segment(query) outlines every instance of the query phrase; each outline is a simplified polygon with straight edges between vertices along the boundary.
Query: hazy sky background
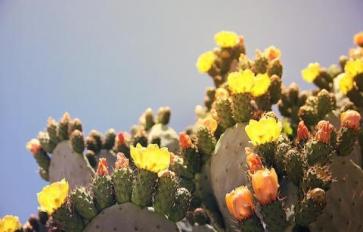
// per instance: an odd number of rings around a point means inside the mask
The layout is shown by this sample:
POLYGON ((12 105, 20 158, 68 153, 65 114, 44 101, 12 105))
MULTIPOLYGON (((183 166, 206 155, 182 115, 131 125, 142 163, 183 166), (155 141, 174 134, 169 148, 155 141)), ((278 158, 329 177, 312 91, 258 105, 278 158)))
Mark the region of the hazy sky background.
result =
POLYGON ((94 128, 103 131, 112 127, 118 130, 128 130, 133 123, 137 122, 139 115, 149 106, 155 109, 167 105, 173 109, 171 125, 179 131, 194 121, 194 105, 202 103, 205 88, 213 84, 208 77, 198 74, 195 68, 195 61, 200 53, 214 47, 213 34, 221 30, 232 30, 244 35, 249 55, 253 55, 256 48, 264 48, 272 44, 282 49, 282 61, 285 65, 283 79, 286 85, 294 81, 304 88, 313 88, 301 80, 300 71, 310 62, 318 61, 325 66, 337 62, 339 56, 345 54, 352 45, 352 35, 363 30, 363 0, 347 1, 336 0, 332 1, 315 0, 295 1, 214 1, 210 0, 176 1, 164 0, 143 1, 39 0, 0 0, 0 209, 0 217, 6 214, 15 214, 20 216, 23 222, 29 215, 37 210, 36 194, 46 183, 37 175, 37 166, 32 156, 25 149, 26 142, 45 127, 48 116, 59 118, 66 110, 83 121, 86 132, 94 128))

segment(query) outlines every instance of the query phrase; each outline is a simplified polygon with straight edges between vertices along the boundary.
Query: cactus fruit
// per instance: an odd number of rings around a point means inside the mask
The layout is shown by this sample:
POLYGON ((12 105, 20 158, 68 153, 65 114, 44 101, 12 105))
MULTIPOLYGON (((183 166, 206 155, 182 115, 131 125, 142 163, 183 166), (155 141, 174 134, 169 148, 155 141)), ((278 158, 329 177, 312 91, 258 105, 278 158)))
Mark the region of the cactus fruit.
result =
POLYGON ((232 190, 237 186, 242 184, 245 185, 248 181, 247 175, 242 174, 247 172, 247 166, 245 163, 246 155, 243 149, 249 145, 247 136, 245 132, 243 124, 236 124, 235 126, 226 130, 217 143, 215 151, 211 159, 211 169, 210 175, 212 188, 222 214, 227 225, 232 219, 226 208, 225 201, 225 194, 232 190))
POLYGON ((79 154, 83 154, 84 149, 85 147, 85 143, 84 138, 82 132, 78 130, 74 130, 71 135, 70 138, 70 142, 71 140, 72 147, 75 152, 79 154))
POLYGON ((143 169, 138 169, 138 171, 135 177, 134 182, 132 188, 132 194, 131 201, 137 205, 142 208, 149 206, 151 206, 152 202, 152 196, 155 189, 157 177, 157 174, 143 169))
POLYGON ((153 207, 154 205, 155 212, 159 213, 163 215, 169 215, 171 212, 172 208, 175 203, 175 201, 174 197, 177 191, 177 189, 179 185, 178 180, 174 172, 168 171, 163 171, 159 176, 158 183, 154 197, 154 202, 153 207))
POLYGON ((76 211, 82 218, 88 222, 89 221, 98 214, 98 212, 95 205, 94 200, 90 193, 84 187, 80 187, 80 188, 75 189, 71 194, 72 203, 76 211))
POLYGON ((71 189, 73 189, 78 186, 85 186, 90 183, 94 172, 92 168, 89 164, 87 160, 81 155, 74 152, 69 141, 63 141, 58 144, 53 153, 49 169, 49 178, 51 182, 59 181, 64 178, 67 179, 70 185, 71 189))
POLYGON ((95 177, 92 182, 91 187, 94 197, 97 209, 102 210, 113 205, 115 201, 114 196, 114 191, 112 183, 112 180, 108 172, 108 168, 106 159, 103 158, 99 160, 97 172, 95 177))
POLYGON ((55 221, 60 224, 63 231, 81 232, 82 231, 84 226, 81 218, 76 212, 72 211, 68 205, 66 203, 54 212, 52 216, 55 221))
POLYGON ((155 232, 166 231, 170 232, 174 231, 178 231, 176 225, 162 216, 151 211, 147 209, 141 209, 135 205, 131 203, 123 203, 125 204, 115 205, 104 210, 97 216, 85 227, 84 231, 86 232, 101 231, 105 232, 114 231, 146 231, 155 232))
POLYGON ((204 155, 210 155, 213 153, 216 143, 216 141, 213 134, 209 131, 207 127, 200 127, 197 132, 197 145, 200 152, 204 155))
POLYGON ((189 208, 190 203, 191 199, 191 195, 189 191, 187 189, 183 188, 178 188, 175 194, 175 201, 168 215, 168 219, 174 222, 175 222, 179 221, 185 217, 187 209, 189 208))
POLYGON ((131 188, 133 181, 133 173, 131 169, 127 166, 123 166, 125 167, 116 167, 112 175, 111 176, 115 192, 115 196, 117 203, 121 204, 122 203, 129 202, 131 199, 132 188, 131 188))

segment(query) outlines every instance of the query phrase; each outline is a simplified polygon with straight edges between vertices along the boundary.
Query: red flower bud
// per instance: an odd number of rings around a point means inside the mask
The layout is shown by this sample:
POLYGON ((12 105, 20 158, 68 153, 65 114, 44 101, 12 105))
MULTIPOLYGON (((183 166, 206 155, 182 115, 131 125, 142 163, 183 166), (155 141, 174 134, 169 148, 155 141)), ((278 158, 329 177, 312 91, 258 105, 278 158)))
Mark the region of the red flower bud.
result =
POLYGON ((104 176, 109 174, 107 161, 106 160, 105 158, 100 158, 98 163, 97 174, 97 175, 102 176, 104 176))
POLYGON ((331 131, 332 132, 334 128, 332 124, 330 124, 330 122, 323 120, 319 122, 316 127, 317 133, 316 131, 315 139, 319 141, 320 142, 325 143, 329 143, 331 135, 331 131))
POLYGON ((361 115, 356 111, 352 110, 348 110, 348 111, 341 113, 340 118, 342 128, 343 127, 352 129, 357 130, 359 129, 360 125, 361 115))
POLYGON ((34 156, 35 155, 40 152, 40 151, 42 148, 38 139, 31 139, 27 144, 26 146, 27 150, 31 152, 34 156))
POLYGON ((117 136, 117 144, 120 145, 124 144, 126 139, 126 132, 120 132, 117 136))
POLYGON ((308 129, 304 123, 304 121, 300 121, 298 125, 297 132, 297 138, 298 142, 307 140, 309 138, 310 134, 308 129))
POLYGON ((191 147, 192 146, 192 142, 190 136, 183 132, 182 131, 179 135, 179 144, 182 149, 186 149, 191 147))
POLYGON ((246 157, 246 161, 250 172, 253 173, 258 170, 259 170, 263 169, 263 165, 260 156, 255 153, 248 147, 245 148, 246 157))

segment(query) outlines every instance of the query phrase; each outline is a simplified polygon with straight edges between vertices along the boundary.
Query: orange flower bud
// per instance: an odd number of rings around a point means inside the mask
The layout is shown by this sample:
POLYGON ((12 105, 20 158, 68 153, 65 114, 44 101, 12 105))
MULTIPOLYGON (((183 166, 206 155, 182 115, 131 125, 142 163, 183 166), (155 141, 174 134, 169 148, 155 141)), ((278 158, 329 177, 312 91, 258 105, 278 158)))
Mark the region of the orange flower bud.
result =
POLYGON ((100 158, 98 163, 97 174, 97 175, 102 176, 108 175, 109 174, 108 170, 108 166, 107 162, 105 158, 100 158))
POLYGON ((277 48, 273 46, 271 46, 269 47, 264 50, 264 54, 267 59, 271 61, 277 59, 279 59, 281 55, 281 53, 280 49, 277 48))
POLYGON ((308 129, 304 123, 304 121, 300 121, 298 125, 297 132, 297 138, 298 142, 307 140, 309 138, 310 134, 308 129))
POLYGON ((186 132, 181 132, 179 135, 179 144, 182 149, 186 149, 191 147, 192 146, 192 142, 190 136, 185 133, 186 132))
POLYGON ((276 200, 278 195, 278 189, 279 187, 277 174, 273 168, 270 171, 269 169, 257 170, 255 173, 251 174, 252 182, 252 186, 256 197, 261 204, 264 205, 268 204, 276 200))
POLYGON ((241 221, 250 217, 254 214, 254 210, 253 197, 251 193, 247 187, 245 186, 241 186, 237 188, 226 194, 225 199, 228 210, 231 215, 236 219, 241 221))
POLYGON ((117 139, 117 144, 120 145, 124 144, 126 139, 126 132, 120 132, 119 134, 118 132, 117 139))
POLYGON ((354 37, 354 43, 358 46, 363 47, 363 32, 359 32, 361 33, 357 33, 354 37))
POLYGON ((345 112, 341 113, 340 118, 342 128, 343 127, 349 128, 351 129, 358 130, 360 126, 361 115, 356 111, 352 110, 348 110, 345 112))
POLYGON ((325 143, 329 143, 331 135, 332 132, 334 128, 332 124, 330 124, 330 122, 323 120, 322 120, 317 124, 316 128, 317 132, 316 131, 315 139, 319 141, 320 142, 325 143))
POLYGON ((258 170, 263 169, 263 165, 260 156, 255 153, 250 149, 252 148, 246 147, 245 149, 246 157, 246 161, 250 172, 253 173, 258 170))
POLYGON ((126 157, 123 153, 119 152, 117 155, 117 159, 115 163, 115 169, 117 169, 128 168, 129 166, 129 159, 127 158, 126 157))
POLYGON ((31 152, 34 156, 35 155, 40 152, 40 151, 42 148, 38 139, 31 139, 26 145, 27 150, 31 152))

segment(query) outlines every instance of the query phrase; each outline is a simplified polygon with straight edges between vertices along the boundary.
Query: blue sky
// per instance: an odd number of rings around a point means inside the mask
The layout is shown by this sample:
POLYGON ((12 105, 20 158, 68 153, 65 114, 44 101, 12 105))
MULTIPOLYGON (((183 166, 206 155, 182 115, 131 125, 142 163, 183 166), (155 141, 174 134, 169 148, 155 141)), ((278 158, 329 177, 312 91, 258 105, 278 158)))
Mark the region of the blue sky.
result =
POLYGON ((358 0, 346 1, 333 0, 279 1, 216 1, 212 0, 186 1, 130 1, 110 0, 106 1, 76 0, 51 1, 47 0, 0 0, 0 184, 0 217, 5 214, 18 214, 23 221, 37 209, 36 193, 46 184, 38 175, 35 161, 25 149, 26 141, 34 136, 45 127, 48 116, 59 118, 65 110, 82 120, 87 132, 93 128, 104 131, 112 127, 118 130, 128 130, 146 107, 170 106, 173 111, 171 124, 179 131, 194 121, 194 106, 203 102, 204 89, 213 83, 205 76, 198 74, 195 68, 195 61, 200 53, 213 47, 213 34, 221 30, 232 30, 244 35, 249 55, 253 55, 256 48, 264 48, 272 44, 280 48, 285 69, 283 80, 287 84, 295 81, 304 88, 312 88, 301 80, 300 71, 310 62, 319 62, 325 66, 337 62, 340 55, 345 54, 352 45, 352 34, 363 30, 363 2, 358 0))

